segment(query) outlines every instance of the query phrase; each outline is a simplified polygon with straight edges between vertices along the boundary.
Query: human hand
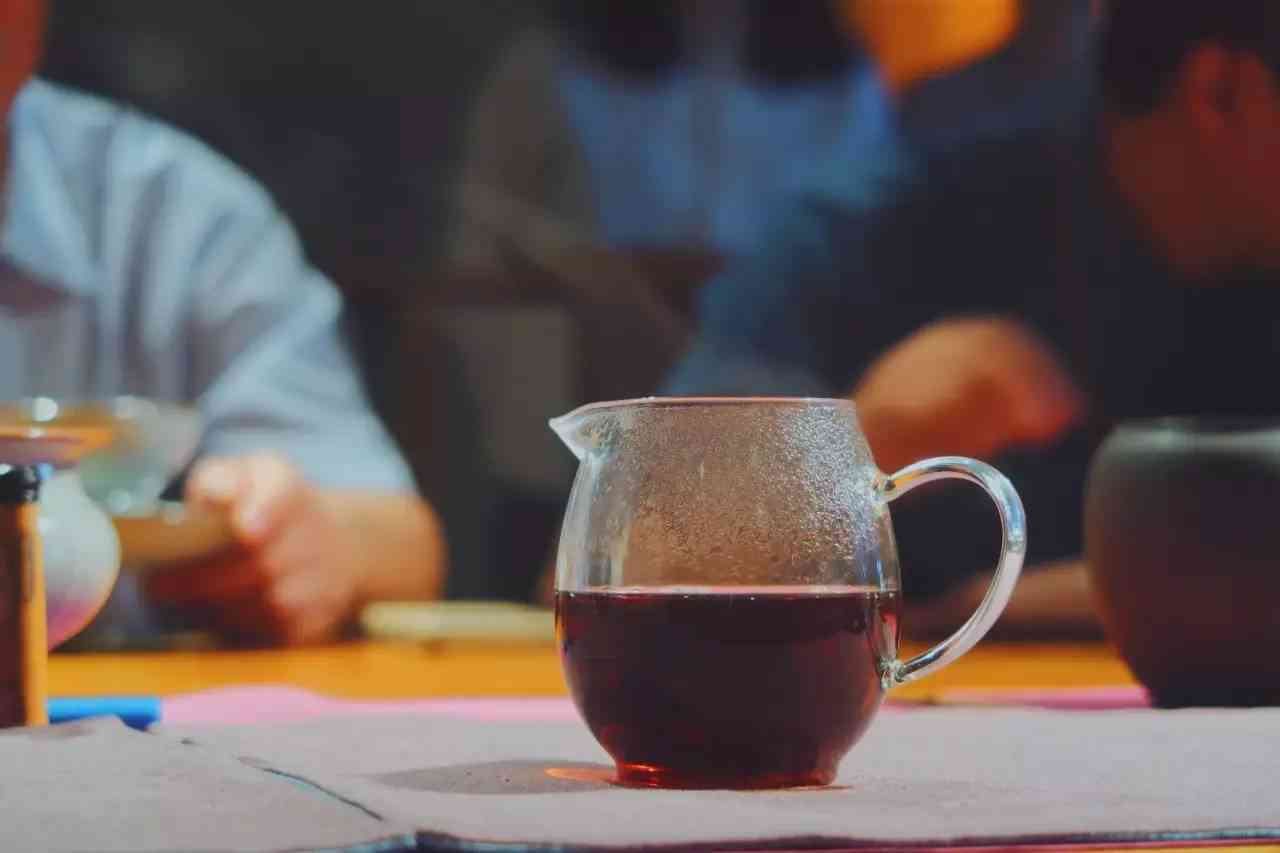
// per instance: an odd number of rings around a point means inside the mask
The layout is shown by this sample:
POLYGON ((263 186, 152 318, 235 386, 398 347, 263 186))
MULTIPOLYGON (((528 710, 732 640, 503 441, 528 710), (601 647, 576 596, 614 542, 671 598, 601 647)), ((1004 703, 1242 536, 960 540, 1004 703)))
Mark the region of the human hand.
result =
POLYGON ((890 349, 867 370, 853 394, 862 427, 877 461, 889 472, 918 459, 945 454, 987 457, 1010 446, 1048 442, 1062 433, 1082 415, 1084 399, 1051 352, 1035 335, 1015 321, 999 318, 960 318, 941 321, 927 326, 890 349))
POLYGON ((186 501, 226 514, 237 545, 210 558, 157 572, 147 579, 147 592, 154 600, 181 607, 209 620, 213 627, 237 639, 288 644, 312 643, 334 637, 354 614, 362 599, 358 543, 354 530, 324 492, 308 483, 292 465, 276 455, 258 454, 240 457, 207 459, 196 466, 187 480, 186 501))

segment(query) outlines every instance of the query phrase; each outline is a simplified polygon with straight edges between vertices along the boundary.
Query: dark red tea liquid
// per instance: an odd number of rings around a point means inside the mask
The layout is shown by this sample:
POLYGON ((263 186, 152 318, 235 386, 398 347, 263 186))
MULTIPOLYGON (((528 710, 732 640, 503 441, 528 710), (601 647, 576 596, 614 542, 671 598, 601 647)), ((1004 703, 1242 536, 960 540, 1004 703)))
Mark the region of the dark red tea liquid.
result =
POLYGON ((651 786, 753 788, 830 784, 840 760, 865 730, 882 700, 881 667, 896 655, 900 601, 898 593, 855 587, 656 587, 560 592, 556 602, 557 635, 569 688, 592 733, 616 761, 621 782, 651 786))

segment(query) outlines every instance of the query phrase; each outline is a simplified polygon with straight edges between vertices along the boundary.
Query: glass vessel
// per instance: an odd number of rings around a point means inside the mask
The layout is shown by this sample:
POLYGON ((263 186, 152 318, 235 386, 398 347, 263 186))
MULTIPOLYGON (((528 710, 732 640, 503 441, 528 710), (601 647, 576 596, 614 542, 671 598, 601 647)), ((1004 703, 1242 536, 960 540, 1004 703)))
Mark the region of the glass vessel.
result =
POLYGON ((854 406, 847 400, 766 398, 651 398, 587 405, 550 423, 580 461, 563 524, 556 569, 557 634, 563 665, 573 698, 593 734, 615 760, 622 783, 684 787, 776 787, 830 783, 843 756, 866 729, 888 689, 921 677, 953 661, 977 643, 998 617, 1014 588, 1026 550, 1025 520, 1019 497, 1005 477, 983 462, 953 456, 926 460, 889 475, 878 471, 858 424, 854 406), (990 588, 976 611, 956 633, 917 657, 898 657, 899 569, 889 510, 891 500, 923 483, 946 478, 972 481, 990 494, 1003 525, 1002 553, 990 588))

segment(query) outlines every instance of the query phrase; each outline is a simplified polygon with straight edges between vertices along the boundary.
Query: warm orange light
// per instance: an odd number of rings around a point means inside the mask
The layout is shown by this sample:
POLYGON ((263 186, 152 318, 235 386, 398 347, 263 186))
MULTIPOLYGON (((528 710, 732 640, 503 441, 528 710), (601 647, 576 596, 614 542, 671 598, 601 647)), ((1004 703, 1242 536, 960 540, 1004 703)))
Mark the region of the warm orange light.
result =
POLYGON ((1016 32, 1022 15, 1019 0, 839 0, 845 19, 857 32, 880 64, 887 82, 893 91, 899 92, 925 77, 973 62, 1001 48, 1016 32))
POLYGON ((593 785, 607 784, 611 785, 616 783, 616 772, 613 767, 577 765, 575 766, 548 767, 543 771, 547 777, 561 781, 578 782, 593 785))

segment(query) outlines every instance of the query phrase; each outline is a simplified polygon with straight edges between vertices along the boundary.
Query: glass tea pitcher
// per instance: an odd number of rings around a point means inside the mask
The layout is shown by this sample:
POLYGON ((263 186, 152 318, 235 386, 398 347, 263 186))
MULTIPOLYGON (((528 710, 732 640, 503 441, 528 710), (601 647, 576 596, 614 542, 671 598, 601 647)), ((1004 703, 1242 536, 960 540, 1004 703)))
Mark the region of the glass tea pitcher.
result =
POLYGON ((981 461, 952 457, 925 460, 888 476, 877 470, 850 401, 821 399, 651 398, 587 405, 550 423, 581 462, 564 517, 556 570, 557 636, 566 677, 578 708, 596 738, 616 761, 619 782, 643 785, 685 787, 776 787, 830 783, 842 758, 868 726, 886 690, 941 668, 974 646, 1000 615, 1019 575, 1026 549, 1025 520, 1018 496, 1006 478, 981 461), (889 510, 891 500, 921 484, 946 477, 971 481, 989 493, 1004 527, 1003 547, 992 585, 976 611, 956 633, 930 650, 907 660, 898 659, 899 569, 889 510))

